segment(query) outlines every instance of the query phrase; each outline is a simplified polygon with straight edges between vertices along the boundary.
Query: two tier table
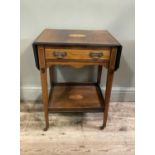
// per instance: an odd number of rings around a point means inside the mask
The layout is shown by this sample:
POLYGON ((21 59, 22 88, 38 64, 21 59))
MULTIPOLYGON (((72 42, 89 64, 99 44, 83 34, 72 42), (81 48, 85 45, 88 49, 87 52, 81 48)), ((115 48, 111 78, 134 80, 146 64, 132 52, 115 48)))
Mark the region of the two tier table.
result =
POLYGON ((39 70, 40 74, 42 89, 42 97, 44 110, 45 120, 45 131, 49 128, 49 124, 48 113, 51 112, 103 112, 103 123, 101 129, 105 128, 107 122, 109 105, 113 79, 114 73, 119 67, 120 59, 121 55, 122 47, 118 41, 107 31, 103 30, 75 30, 45 29, 36 39, 33 44, 33 48, 36 66, 39 70), (96 82, 57 82, 54 78, 54 70, 56 65, 66 65, 75 67, 75 69, 81 67, 91 65, 96 65, 98 69, 96 82), (103 67, 107 69, 107 73, 106 86, 105 93, 101 91, 100 85, 102 69, 103 67), (47 73, 47 69, 49 69, 50 81, 50 93, 48 90, 47 73))

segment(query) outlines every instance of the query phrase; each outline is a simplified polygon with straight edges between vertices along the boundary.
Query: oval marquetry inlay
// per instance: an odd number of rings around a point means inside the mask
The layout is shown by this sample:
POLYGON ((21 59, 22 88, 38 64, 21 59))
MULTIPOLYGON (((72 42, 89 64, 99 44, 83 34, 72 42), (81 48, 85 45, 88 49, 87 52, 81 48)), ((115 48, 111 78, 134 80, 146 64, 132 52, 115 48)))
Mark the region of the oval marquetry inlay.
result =
POLYGON ((86 37, 86 35, 84 34, 69 34, 69 37, 86 37))
POLYGON ((74 94, 76 95, 71 95, 70 94, 69 99, 75 100, 78 100, 83 99, 83 96, 79 94, 74 94))

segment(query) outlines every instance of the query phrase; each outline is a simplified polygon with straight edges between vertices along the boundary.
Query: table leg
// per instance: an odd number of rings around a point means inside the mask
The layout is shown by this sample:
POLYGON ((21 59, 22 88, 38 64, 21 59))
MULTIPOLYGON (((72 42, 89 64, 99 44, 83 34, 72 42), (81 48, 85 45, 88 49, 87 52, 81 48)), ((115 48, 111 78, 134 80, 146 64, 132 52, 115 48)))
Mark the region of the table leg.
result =
POLYGON ((106 126, 107 121, 108 117, 109 105, 111 93, 113 79, 114 73, 114 71, 108 71, 107 78, 106 89, 105 94, 105 98, 104 113, 103 122, 103 126, 101 126, 101 129, 104 129, 106 126))
POLYGON ((45 122, 45 126, 44 131, 48 131, 47 130, 49 126, 48 111, 48 91, 47 76, 47 70, 45 61, 44 48, 43 46, 38 46, 39 63, 40 69, 41 84, 42 86, 42 94, 43 106, 44 110, 45 122))
POLYGON ((114 74, 115 65, 117 50, 116 48, 112 48, 111 53, 110 64, 109 62, 107 77, 106 85, 105 96, 104 110, 103 125, 102 127, 101 125, 101 129, 104 129, 106 126, 107 121, 108 117, 109 105, 111 93, 112 85, 114 74))
POLYGON ((43 70, 40 70, 41 81, 42 89, 42 97, 44 110, 45 122, 45 126, 44 131, 47 131, 49 127, 48 111, 48 91, 47 76, 47 69, 43 70))
POLYGON ((101 64, 100 66, 99 64, 98 69, 97 82, 99 84, 100 84, 102 71, 103 66, 101 64))
POLYGON ((49 74, 50 78, 51 90, 53 88, 54 84, 54 66, 51 66, 49 69, 49 74))

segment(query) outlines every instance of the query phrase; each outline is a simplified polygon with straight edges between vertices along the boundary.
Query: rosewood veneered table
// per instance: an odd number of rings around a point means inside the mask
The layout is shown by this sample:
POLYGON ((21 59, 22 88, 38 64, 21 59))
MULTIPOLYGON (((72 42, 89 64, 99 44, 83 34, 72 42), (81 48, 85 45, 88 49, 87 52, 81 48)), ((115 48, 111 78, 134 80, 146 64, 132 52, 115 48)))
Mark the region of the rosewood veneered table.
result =
POLYGON ((119 67, 121 53, 122 47, 118 41, 107 31, 101 30, 71 30, 49 29, 45 29, 36 39, 33 44, 33 48, 35 59, 36 66, 40 71, 41 82, 42 88, 42 96, 45 118, 45 132, 49 126, 48 112, 103 112, 103 124, 101 127, 102 130, 106 126, 108 114, 109 104, 111 92, 114 73, 119 67), (82 83, 76 82, 56 82, 54 74, 56 64, 57 65, 66 65, 71 66, 77 68, 89 65, 94 65, 98 66, 98 69, 96 82, 87 82, 82 83), (107 74, 106 85, 105 93, 102 93, 100 86, 101 76, 103 66, 108 70, 107 74), (47 69, 49 69, 50 80, 50 84, 51 88, 49 93, 48 91, 47 74, 47 69))

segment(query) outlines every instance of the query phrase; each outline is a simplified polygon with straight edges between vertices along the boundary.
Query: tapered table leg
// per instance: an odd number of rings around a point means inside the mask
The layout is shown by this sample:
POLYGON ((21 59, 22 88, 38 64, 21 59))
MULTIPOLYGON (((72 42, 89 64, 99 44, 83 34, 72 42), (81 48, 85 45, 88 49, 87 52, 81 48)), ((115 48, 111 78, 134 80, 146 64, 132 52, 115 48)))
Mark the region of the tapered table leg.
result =
POLYGON ((54 85, 54 66, 51 66, 49 69, 50 82, 51 88, 52 89, 54 85))
POLYGON ((47 75, 47 70, 45 60, 45 56, 44 47, 42 46, 38 46, 39 63, 40 71, 41 82, 42 88, 42 94, 43 106, 44 110, 45 122, 45 126, 44 131, 48 131, 47 130, 49 127, 48 110, 48 90, 47 75))
POLYGON ((42 91, 42 97, 44 109, 45 122, 45 126, 44 131, 47 131, 49 127, 48 111, 48 92, 47 77, 47 73, 46 68, 43 72, 41 69, 40 73, 41 77, 42 91))
POLYGON ((104 129, 106 126, 107 121, 108 117, 109 105, 111 93, 112 88, 112 84, 114 75, 115 64, 116 60, 117 49, 116 48, 112 48, 111 52, 110 61, 108 66, 108 70, 106 83, 105 98, 104 108, 103 121, 103 126, 102 124, 101 129, 104 129))
POLYGON ((104 129, 106 126, 107 121, 108 117, 109 105, 111 93, 113 79, 114 73, 114 71, 108 71, 107 78, 106 88, 105 95, 105 103, 104 110, 103 125, 102 124, 101 129, 104 129))
POLYGON ((101 79, 102 70, 103 66, 101 65, 99 65, 98 68, 97 81, 98 85, 100 85, 101 79))

